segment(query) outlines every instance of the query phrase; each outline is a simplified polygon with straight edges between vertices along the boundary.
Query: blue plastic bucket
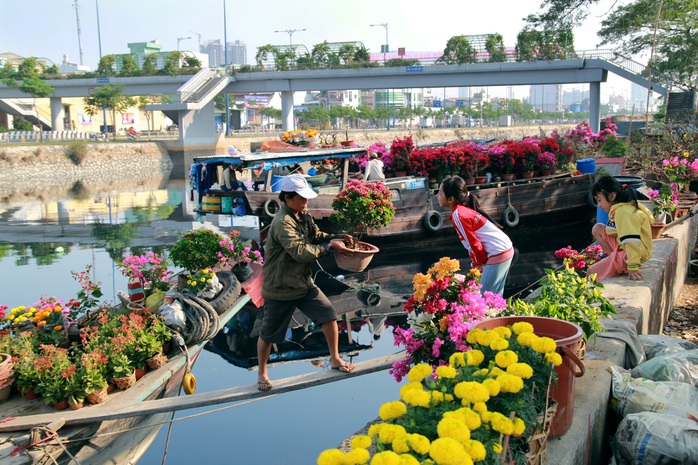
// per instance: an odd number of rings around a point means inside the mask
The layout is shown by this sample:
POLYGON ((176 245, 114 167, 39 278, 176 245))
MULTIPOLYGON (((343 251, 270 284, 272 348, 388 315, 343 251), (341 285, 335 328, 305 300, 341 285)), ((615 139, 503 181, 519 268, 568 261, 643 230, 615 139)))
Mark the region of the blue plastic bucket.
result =
MULTIPOLYGON (((622 185, 626 185, 637 191, 640 187, 645 187, 645 183, 643 178, 639 176, 613 176, 618 183, 622 185)), ((596 222, 599 223, 607 224, 609 217, 608 213, 601 209, 601 207, 597 206, 596 218, 596 222)))
POLYGON ((596 164, 594 158, 587 158, 581 159, 576 161, 577 170, 582 173, 587 174, 596 174, 596 164))
POLYGON ((280 192, 281 190, 282 183, 285 176, 273 175, 272 174, 271 187, 271 192, 280 192))
POLYGON ((596 217, 596 223, 600 223, 607 224, 609 218, 609 214, 602 209, 601 207, 597 206, 596 217))

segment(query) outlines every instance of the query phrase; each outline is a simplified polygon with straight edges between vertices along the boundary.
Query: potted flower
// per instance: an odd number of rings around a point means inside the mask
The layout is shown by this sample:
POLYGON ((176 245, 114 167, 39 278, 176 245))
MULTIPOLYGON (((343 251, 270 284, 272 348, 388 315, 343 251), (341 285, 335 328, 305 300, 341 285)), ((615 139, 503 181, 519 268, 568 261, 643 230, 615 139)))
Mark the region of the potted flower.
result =
POLYGON ((688 191, 688 187, 691 181, 698 178, 698 157, 692 161, 689 161, 689 151, 684 151, 681 157, 677 156, 662 160, 662 164, 666 175, 670 183, 676 183, 680 191, 688 191))
POLYGON ((652 212, 655 222, 664 223, 667 217, 671 218, 677 206, 679 194, 678 190, 678 186, 675 182, 670 184, 663 184, 657 189, 651 189, 647 191, 647 196, 652 204, 653 205, 652 212))
POLYGON ((444 257, 424 274, 418 273, 413 279, 414 293, 407 301, 404 308, 407 313, 408 328, 395 328, 394 333, 395 345, 403 345, 406 349, 406 359, 394 363, 390 371, 397 381, 401 381, 412 365, 423 363, 436 367, 446 362, 454 352, 465 350, 466 346, 465 339, 472 321, 488 316, 495 316, 506 307, 506 303, 499 295, 486 292, 484 297, 480 294, 479 271, 471 270, 467 275, 459 274, 460 266, 458 260, 444 257))
POLYGON ((554 251, 555 257, 563 259, 564 263, 574 269, 582 272, 586 271, 588 267, 605 257, 605 253, 600 245, 597 244, 588 246, 580 252, 577 251, 570 246, 554 251))
POLYGON ((543 175, 548 175, 552 174, 554 169, 556 165, 556 157, 554 153, 545 151, 537 155, 535 164, 536 168, 544 173, 543 175))
POLYGON ((414 148, 414 144, 411 135, 403 139, 394 139, 391 145, 390 150, 392 157, 392 169, 395 173, 396 176, 403 176, 407 175, 408 164, 410 155, 414 148))
POLYGON ((231 269, 241 283, 246 280, 252 275, 253 271, 250 266, 251 263, 263 264, 263 259, 259 250, 252 250, 250 242, 242 239, 240 231, 234 230, 220 242, 222 250, 219 254, 220 260, 224 263, 231 265, 231 269))
POLYGON ((150 251, 143 255, 133 255, 127 254, 119 265, 122 274, 129 278, 129 283, 138 283, 144 292, 146 307, 153 307, 161 303, 165 293, 169 287, 169 279, 172 273, 167 269, 168 261, 159 256, 159 254, 150 251), (155 297, 149 299, 150 295, 155 297))
POLYGON ((557 380, 554 367, 562 362, 554 340, 536 335, 529 323, 517 323, 492 330, 474 330, 468 335, 467 343, 473 350, 455 352, 437 367, 427 364, 416 364, 407 374, 409 382, 400 389, 399 400, 384 403, 379 410, 380 421, 370 426, 368 434, 354 437, 351 442, 352 450, 346 453, 333 449, 322 451, 317 463, 446 463, 450 464, 477 463, 539 463, 534 458, 545 451, 548 431, 555 411, 555 405, 547 396, 549 385, 557 380))
POLYGON ((107 366, 109 359, 100 348, 95 348, 82 354, 80 360, 80 365, 78 369, 78 377, 80 380, 87 399, 92 404, 97 404, 106 400, 107 392, 107 366))
POLYGON ((221 265, 221 261, 220 254, 225 252, 221 244, 224 238, 221 234, 206 228, 202 228, 187 232, 170 248, 169 257, 174 265, 178 266, 189 272, 193 272, 207 268, 215 268, 221 265))
POLYGON ((118 388, 124 390, 134 385, 136 381, 135 370, 133 364, 126 353, 122 350, 114 350, 108 354, 109 361, 108 364, 108 374, 118 388))
POLYGON ((346 232, 353 237, 353 251, 340 254, 335 254, 335 258, 341 260, 351 257, 359 258, 355 255, 361 256, 360 263, 351 264, 345 263, 339 266, 349 266, 348 271, 362 271, 368 264, 374 253, 378 252, 378 247, 360 241, 361 236, 370 229, 377 230, 387 225, 392 219, 395 213, 395 209, 392 204, 390 191, 382 182, 375 182, 365 183, 359 180, 349 180, 345 186, 337 195, 331 204, 334 212, 329 219, 344 228, 346 232))

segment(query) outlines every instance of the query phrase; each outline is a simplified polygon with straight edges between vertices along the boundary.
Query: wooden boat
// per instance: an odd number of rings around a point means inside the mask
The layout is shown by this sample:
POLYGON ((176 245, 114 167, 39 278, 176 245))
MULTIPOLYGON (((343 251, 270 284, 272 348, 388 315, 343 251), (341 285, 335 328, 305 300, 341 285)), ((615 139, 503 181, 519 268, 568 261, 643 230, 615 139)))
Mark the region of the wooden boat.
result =
MULTIPOLYGON (((333 211, 332 201, 349 179, 349 159, 365 152, 365 148, 333 148, 298 152, 269 152, 234 155, 195 157, 191 169, 190 185, 198 195, 196 212, 203 215, 255 216, 262 231, 280 208, 278 196, 282 175, 279 169, 290 168, 283 174, 299 168, 308 173, 313 163, 327 163, 331 176, 324 176, 325 182, 320 183, 308 176, 311 184, 319 195, 309 203, 309 212, 323 231, 340 232, 337 225, 328 220, 333 211), (238 189, 226 192, 212 188, 224 166, 230 164, 242 171, 242 177, 250 176, 255 188, 238 189), (232 198, 233 208, 228 212, 216 207, 226 198, 232 198), (202 170, 209 175, 202 176, 202 170)), ((545 217, 552 215, 556 221, 592 215, 595 209, 590 199, 590 191, 595 179, 595 174, 560 173, 551 175, 511 181, 494 182, 470 186, 471 191, 478 199, 484 211, 510 229, 531 221, 545 221, 545 217)), ((429 237, 451 227, 448 217, 450 212, 440 207, 437 198, 438 191, 429 187, 428 179, 420 175, 386 178, 385 183, 392 193, 392 201, 396 209, 395 217, 387 226, 379 230, 369 230, 366 236, 373 243, 382 238, 387 239, 383 243, 394 243, 391 237, 402 235, 418 237, 429 237)))
MULTIPOLYGON (((104 403, 77 410, 56 411, 54 407, 44 405, 43 399, 28 400, 15 393, 4 403, 0 404, 0 462, 4 465, 22 465, 41 463, 94 465, 136 463, 153 441, 164 424, 168 422, 173 411, 160 411, 150 414, 121 415, 125 411, 139 411, 143 402, 179 396, 183 378, 196 360, 207 341, 202 341, 188 346, 187 350, 175 348, 174 353, 163 367, 146 373, 134 386, 125 391, 112 392, 104 403)), ((221 328, 246 305, 251 305, 252 291, 240 294, 231 306, 219 315, 221 328)), ((243 284, 243 289, 251 289, 253 277, 243 284)))

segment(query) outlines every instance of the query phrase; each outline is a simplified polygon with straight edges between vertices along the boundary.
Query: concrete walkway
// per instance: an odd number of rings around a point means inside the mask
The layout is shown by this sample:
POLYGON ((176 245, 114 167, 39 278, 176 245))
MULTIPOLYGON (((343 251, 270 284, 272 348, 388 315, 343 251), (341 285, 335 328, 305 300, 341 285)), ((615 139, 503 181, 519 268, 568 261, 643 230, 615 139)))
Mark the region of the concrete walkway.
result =
MULTIPOLYGON (((661 333, 673 307, 678 300, 688 269, 689 261, 696 242, 697 221, 694 217, 666 230, 660 239, 655 240, 653 256, 642 269, 644 280, 637 282, 628 280, 626 276, 610 278, 604 281, 604 294, 616 306, 617 314, 614 320, 630 320, 635 324, 638 334, 657 334, 661 333)), ((611 434, 609 408, 611 388, 611 375, 608 368, 614 365, 623 366, 626 348, 623 342, 607 338, 597 338, 596 342, 588 345, 585 360, 586 374, 576 379, 574 420, 571 429, 561 437, 549 440, 547 463, 557 465, 575 465, 608 463, 610 450, 609 439, 611 434)))

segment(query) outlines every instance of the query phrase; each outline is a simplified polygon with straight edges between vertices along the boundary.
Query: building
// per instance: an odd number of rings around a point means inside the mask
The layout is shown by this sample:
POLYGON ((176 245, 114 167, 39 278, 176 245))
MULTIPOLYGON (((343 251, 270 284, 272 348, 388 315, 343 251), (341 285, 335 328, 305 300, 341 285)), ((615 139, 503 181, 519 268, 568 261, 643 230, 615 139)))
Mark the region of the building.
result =
POLYGON ((225 59, 223 53, 223 48, 221 44, 221 41, 217 39, 218 40, 210 40, 201 42, 200 48, 200 52, 205 54, 208 56, 209 66, 212 67, 220 67, 225 65, 225 59))
POLYGON ((227 46, 228 58, 228 63, 236 65, 241 66, 247 65, 247 46, 245 42, 238 40, 233 41, 235 42, 228 42, 227 46))
MULTIPOLYGON (((162 46, 157 39, 152 41, 144 42, 128 43, 129 53, 125 54, 116 54, 115 67, 115 71, 119 73, 122 67, 123 59, 128 56, 132 57, 141 69, 147 56, 155 55, 156 59, 154 64, 156 69, 163 69, 166 57, 173 51, 163 51, 162 46)), ((195 56, 201 63, 201 68, 209 67, 209 58, 206 54, 192 52, 187 50, 179 52, 184 56, 195 56)))
POLYGON ((534 85, 530 86, 530 103, 536 111, 551 112, 561 112, 563 108, 562 95, 562 84, 549 84, 547 85, 534 85))

